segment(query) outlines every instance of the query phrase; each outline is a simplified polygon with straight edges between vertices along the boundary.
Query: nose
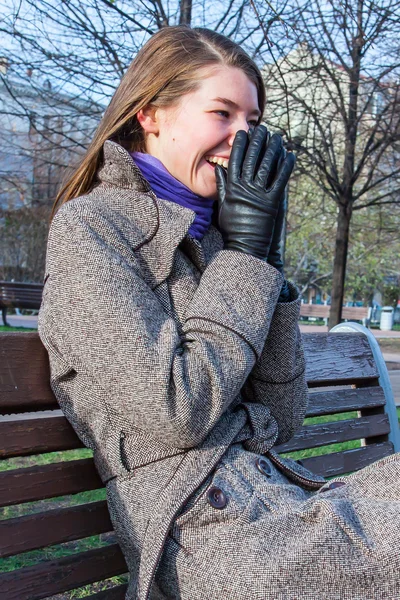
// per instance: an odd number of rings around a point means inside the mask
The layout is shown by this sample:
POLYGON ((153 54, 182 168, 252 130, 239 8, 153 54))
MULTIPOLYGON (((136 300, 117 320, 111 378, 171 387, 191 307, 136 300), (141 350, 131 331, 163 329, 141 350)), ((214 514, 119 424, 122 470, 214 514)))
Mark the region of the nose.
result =
POLYGON ((237 118, 234 123, 232 123, 231 129, 229 133, 228 143, 231 148, 236 135, 236 134, 239 130, 243 130, 247 133, 250 127, 249 124, 245 118, 237 118))

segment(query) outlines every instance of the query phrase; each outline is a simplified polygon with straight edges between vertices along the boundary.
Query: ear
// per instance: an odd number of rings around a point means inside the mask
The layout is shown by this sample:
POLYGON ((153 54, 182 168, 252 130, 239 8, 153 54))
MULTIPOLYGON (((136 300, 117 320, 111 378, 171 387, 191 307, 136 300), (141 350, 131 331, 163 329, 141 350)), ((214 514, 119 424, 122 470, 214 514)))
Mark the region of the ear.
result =
POLYGON ((157 134, 159 130, 159 125, 157 117, 157 108, 151 105, 147 105, 142 109, 139 110, 136 116, 139 123, 143 129, 146 134, 151 134, 149 133, 157 134))

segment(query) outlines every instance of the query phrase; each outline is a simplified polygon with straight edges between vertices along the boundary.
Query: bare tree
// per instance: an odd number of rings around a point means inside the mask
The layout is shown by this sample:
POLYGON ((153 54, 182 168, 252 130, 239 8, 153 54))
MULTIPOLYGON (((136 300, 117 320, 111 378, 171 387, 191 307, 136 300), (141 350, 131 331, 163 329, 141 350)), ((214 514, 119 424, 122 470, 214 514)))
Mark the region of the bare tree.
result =
MULTIPOLYGON (((2 38, 4 58, 0 60, 0 209, 21 208, 21 220, 29 210, 35 211, 38 206, 52 204, 66 168, 77 160, 89 141, 103 111, 123 74, 137 52, 150 35, 163 27, 178 24, 205 26, 219 31, 241 43, 255 57, 262 39, 253 6, 244 0, 226 0, 217 4, 209 0, 194 1, 190 0, 83 0, 0 0, 0 34, 2 38)), ((0 233, 10 244, 10 253, 3 246, 0 258, 0 267, 20 263, 15 257, 12 261, 8 255, 16 252, 16 243, 21 237, 11 235, 17 225, 5 232, 5 220, 0 218, 0 233)), ((270 5, 256 0, 257 12, 269 30, 279 23, 270 5)), ((33 270, 25 269, 24 278, 32 276, 33 270)), ((32 216, 32 223, 39 222, 32 216)))
POLYGON ((45 265, 46 243, 48 226, 49 208, 45 206, 23 207, 12 210, 0 210, 1 233, 0 238, 0 279, 33 282, 39 282, 43 276, 45 265))
MULTIPOLYGON (((251 3, 241 0, 225 0, 217 4, 211 0, 177 0, 173 1, 155 0, 65 0, 55 3, 48 0, 0 0, 4 15, 0 22, 0 32, 7 48, 7 57, 14 72, 24 73, 29 67, 38 79, 49 79, 54 90, 68 92, 70 99, 107 101, 112 94, 116 85, 137 52, 150 35, 163 27, 180 24, 209 27, 234 39, 241 44, 252 54, 256 54, 261 38, 258 22, 251 3)), ((268 29, 277 21, 276 12, 271 7, 260 0, 256 0, 259 15, 268 29)), ((284 10, 286 2, 282 2, 279 11, 280 15, 284 10)))
MULTIPOLYGON (((162 0, 64 0, 55 3, 50 0, 0 0, 0 33, 4 42, 3 50, 6 55, 0 60, 0 154, 3 148, 14 149, 13 163, 17 163, 30 152, 34 162, 41 162, 41 167, 35 167, 42 181, 46 171, 52 171, 50 179, 60 179, 60 169, 71 162, 72 156, 85 148, 94 128, 121 77, 137 52, 150 35, 163 27, 180 23, 210 27, 232 37, 245 46, 250 53, 256 54, 260 39, 258 23, 251 5, 244 0, 225 0, 217 5, 210 0, 195 2, 191 0, 168 1, 162 0), (23 129, 21 122, 25 122, 25 136, 14 135, 23 129), (5 96, 8 102, 1 102, 5 96)), ((275 21, 275 14, 270 6, 261 4, 258 11, 263 20, 270 28, 275 21)), ((0 156, 0 179, 10 177, 8 169, 1 170, 2 161, 0 156)), ((51 183, 47 196, 51 198, 54 188, 51 183)), ((28 173, 26 177, 36 181, 36 177, 28 173)))
POLYGON ((267 49, 270 56, 265 72, 268 103, 265 119, 284 132, 291 147, 298 151, 297 174, 319 188, 322 196, 334 202, 337 208, 337 225, 332 280, 330 327, 340 322, 343 299, 351 220, 354 212, 363 208, 381 205, 391 210, 399 210, 400 198, 400 170, 399 151, 400 133, 399 86, 400 48, 399 44, 400 22, 400 5, 395 0, 379 0, 375 2, 364 0, 329 0, 322 4, 316 0, 290 0, 285 13, 287 23, 291 24, 283 37, 267 49))

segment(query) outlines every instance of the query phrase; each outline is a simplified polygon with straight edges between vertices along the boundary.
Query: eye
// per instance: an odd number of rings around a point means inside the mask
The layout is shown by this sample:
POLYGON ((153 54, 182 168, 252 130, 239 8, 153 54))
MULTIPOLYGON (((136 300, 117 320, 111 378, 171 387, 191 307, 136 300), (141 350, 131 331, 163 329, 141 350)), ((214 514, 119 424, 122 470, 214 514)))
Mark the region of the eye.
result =
POLYGON ((215 113, 224 117, 225 118, 229 118, 230 115, 228 111, 220 110, 216 111, 215 112, 215 113))
POLYGON ((257 126, 259 121, 255 119, 248 121, 248 125, 251 127, 255 127, 257 126))

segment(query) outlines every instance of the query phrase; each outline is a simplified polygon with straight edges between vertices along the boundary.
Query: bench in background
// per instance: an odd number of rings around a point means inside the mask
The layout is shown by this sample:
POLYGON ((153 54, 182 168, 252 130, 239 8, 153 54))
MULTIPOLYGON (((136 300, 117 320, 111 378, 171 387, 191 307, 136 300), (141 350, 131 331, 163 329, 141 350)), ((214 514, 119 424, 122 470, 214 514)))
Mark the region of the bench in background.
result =
POLYGON ((42 300, 43 284, 37 283, 26 283, 16 282, 0 281, 0 306, 2 313, 3 324, 8 326, 7 319, 7 311, 9 308, 30 309, 39 310, 42 300))
MULTIPOLYGON (((311 317, 325 319, 326 325, 329 318, 330 310, 330 306, 326 305, 301 303, 300 317, 311 317)), ((368 326, 370 315, 370 307, 342 307, 342 319, 352 321, 362 321, 363 325, 368 326)))
MULTIPOLYGON (((321 448, 330 444, 352 440, 362 440, 358 448, 301 459, 304 465, 314 471, 327 477, 342 475, 361 468, 400 449, 398 422, 387 371, 378 344, 369 331, 357 324, 343 324, 328 334, 303 334, 307 361, 307 378, 310 389, 309 417, 332 415, 332 421, 317 424, 307 424, 288 442, 277 449, 282 452, 321 448), (333 421, 337 413, 350 413, 344 420, 333 421)), ((118 544, 112 538, 112 530, 105 499, 93 502, 82 500, 71 506, 51 508, 51 502, 33 512, 0 521, 0 559, 43 548, 42 561, 0 575, 1 600, 38 600, 125 573, 127 568, 118 544), (45 560, 44 551, 50 545, 79 540, 94 535, 108 536, 108 542, 97 548, 50 560, 45 560)), ((82 448, 81 443, 60 411, 50 389, 47 354, 36 333, 2 332, 0 337, 0 454, 2 458, 33 456, 56 451, 82 448)), ((90 457, 68 461, 63 456, 51 464, 21 466, 0 473, 0 508, 69 495, 72 500, 80 492, 104 488, 90 457)), ((119 582, 110 588, 90 595, 88 600, 124 600, 127 585, 119 582)))

